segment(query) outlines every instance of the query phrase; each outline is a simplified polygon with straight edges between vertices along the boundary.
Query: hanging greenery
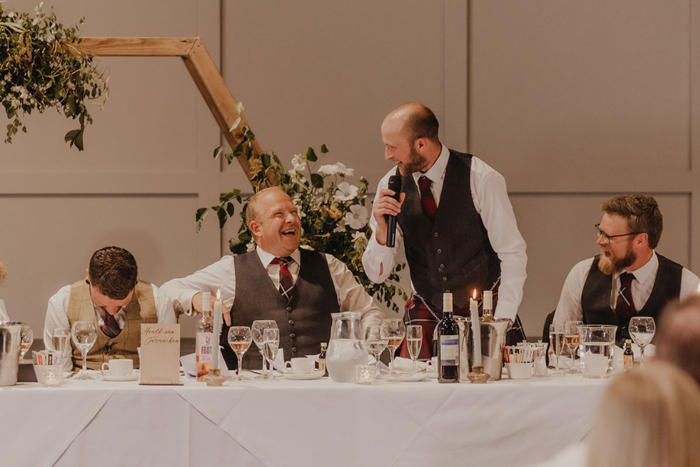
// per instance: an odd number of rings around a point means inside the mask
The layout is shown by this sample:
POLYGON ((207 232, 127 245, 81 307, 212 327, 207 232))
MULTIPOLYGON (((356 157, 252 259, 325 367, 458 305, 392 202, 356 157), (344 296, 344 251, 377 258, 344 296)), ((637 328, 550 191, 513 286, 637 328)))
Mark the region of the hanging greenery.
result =
MULTIPOLYGON (((108 98, 107 69, 99 71, 92 56, 81 53, 74 45, 82 42, 78 35, 78 25, 67 27, 58 22, 53 10, 47 15, 42 10, 43 2, 34 9, 35 16, 18 11, 5 11, 0 2, 0 100, 10 122, 7 126, 5 143, 11 143, 14 136, 20 131, 27 133, 27 128, 23 119, 35 110, 42 114, 47 108, 54 108, 65 117, 78 120, 80 127, 65 134, 65 141, 83 151, 83 136, 86 125, 93 122, 87 106, 88 101, 97 100, 101 108, 108 98)), ((79 24, 85 22, 81 17, 79 24)))

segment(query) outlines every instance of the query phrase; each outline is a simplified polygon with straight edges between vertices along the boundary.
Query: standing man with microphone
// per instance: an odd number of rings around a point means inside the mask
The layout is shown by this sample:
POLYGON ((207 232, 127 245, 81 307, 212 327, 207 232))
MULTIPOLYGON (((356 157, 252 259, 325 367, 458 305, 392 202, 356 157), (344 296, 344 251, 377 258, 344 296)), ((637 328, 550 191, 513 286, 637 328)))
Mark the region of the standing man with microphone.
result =
MULTIPOLYGON (((407 103, 392 111, 384 120, 381 129, 385 150, 385 159, 397 164, 379 183, 370 222, 373 233, 363 257, 363 264, 368 277, 376 283, 384 282, 393 269, 398 248, 403 239, 411 277, 413 292, 405 307, 404 323, 423 325, 423 344, 419 359, 429 359, 432 355, 433 332, 442 315, 442 296, 446 291, 453 294, 455 315, 469 315, 469 299, 476 288, 479 299, 484 290, 494 290, 495 317, 516 320, 526 274, 526 245, 518 229, 503 176, 477 157, 448 149, 438 139, 439 124, 433 112, 421 103, 407 103), (395 178, 390 182, 393 177, 400 177, 401 183, 397 185, 395 178), (392 235, 397 239, 391 246, 392 235)), ((409 357, 404 343, 401 352, 402 356, 409 357)))

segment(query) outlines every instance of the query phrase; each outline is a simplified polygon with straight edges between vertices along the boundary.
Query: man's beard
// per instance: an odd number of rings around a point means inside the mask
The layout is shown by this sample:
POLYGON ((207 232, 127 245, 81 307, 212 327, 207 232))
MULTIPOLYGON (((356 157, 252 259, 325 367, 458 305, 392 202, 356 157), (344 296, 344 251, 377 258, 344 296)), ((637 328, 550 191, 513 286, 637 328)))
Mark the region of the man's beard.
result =
POLYGON ((422 171, 425 165, 425 161, 419 153, 414 150, 411 145, 408 162, 400 166, 400 171, 401 175, 406 176, 410 175, 416 172, 422 171))
POLYGON ((630 266, 637 260, 637 256, 629 246, 624 257, 617 257, 611 250, 611 257, 609 258, 602 254, 601 255, 598 263, 598 267, 606 276, 621 271, 630 266))

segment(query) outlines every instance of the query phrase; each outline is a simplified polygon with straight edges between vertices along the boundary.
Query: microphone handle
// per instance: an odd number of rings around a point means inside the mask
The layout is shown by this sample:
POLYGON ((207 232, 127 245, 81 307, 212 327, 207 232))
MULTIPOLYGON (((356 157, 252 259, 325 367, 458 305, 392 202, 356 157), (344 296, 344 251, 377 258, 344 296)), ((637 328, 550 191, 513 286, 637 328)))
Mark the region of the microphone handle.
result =
POLYGON ((387 233, 386 246, 392 248, 395 246, 396 232, 396 220, 397 222, 396 216, 390 215, 386 215, 387 225, 387 233))

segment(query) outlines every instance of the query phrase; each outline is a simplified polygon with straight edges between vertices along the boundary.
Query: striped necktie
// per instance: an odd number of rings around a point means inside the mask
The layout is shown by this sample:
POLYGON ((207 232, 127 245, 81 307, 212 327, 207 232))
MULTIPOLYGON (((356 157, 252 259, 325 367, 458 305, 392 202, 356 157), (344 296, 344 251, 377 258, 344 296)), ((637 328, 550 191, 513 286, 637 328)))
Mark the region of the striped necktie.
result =
POLYGON ((292 257, 275 257, 271 263, 272 264, 279 264, 279 292, 289 301, 291 298, 294 283, 293 277, 287 266, 294 261, 292 257))
POLYGON ((120 334, 121 330, 117 321, 113 315, 106 313, 106 318, 105 316, 103 327, 102 325, 102 330, 104 334, 111 338, 115 338, 120 334))

